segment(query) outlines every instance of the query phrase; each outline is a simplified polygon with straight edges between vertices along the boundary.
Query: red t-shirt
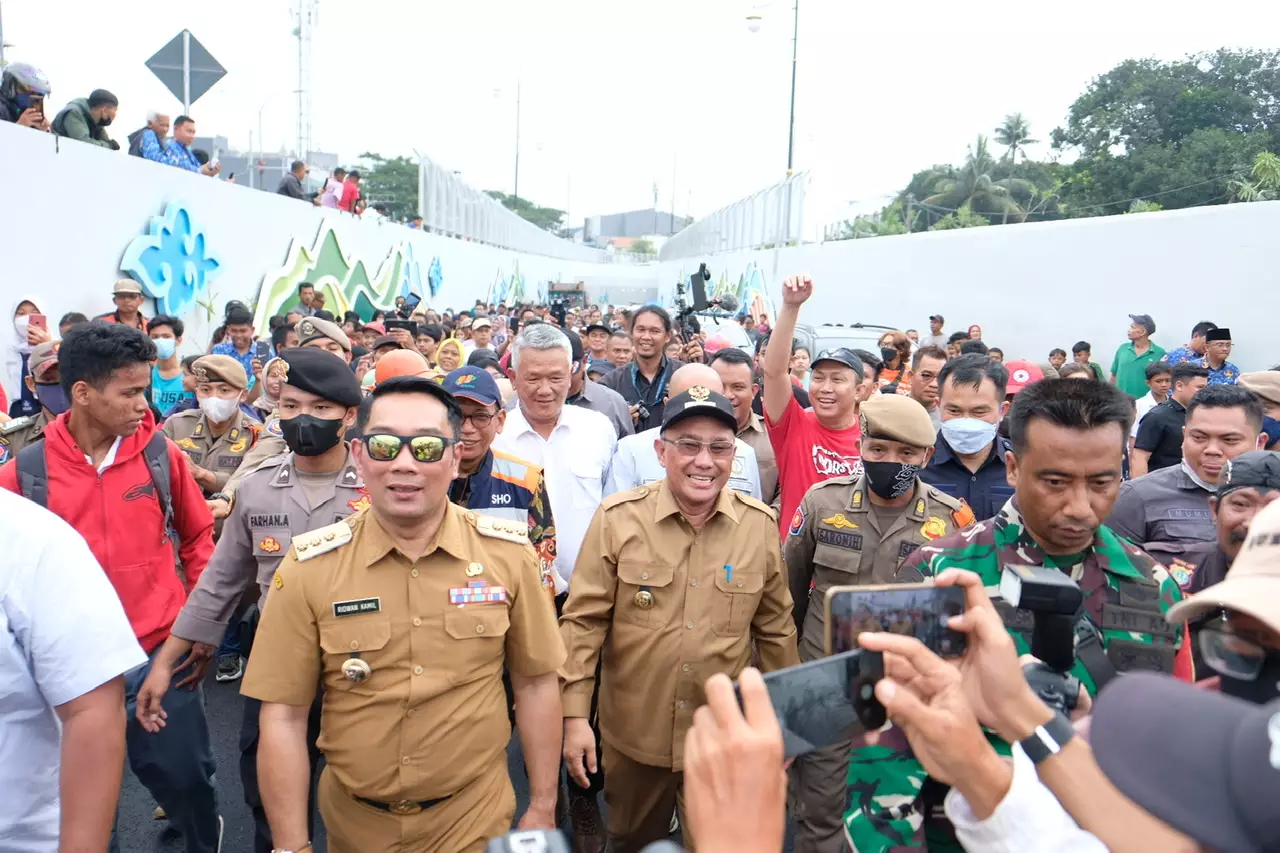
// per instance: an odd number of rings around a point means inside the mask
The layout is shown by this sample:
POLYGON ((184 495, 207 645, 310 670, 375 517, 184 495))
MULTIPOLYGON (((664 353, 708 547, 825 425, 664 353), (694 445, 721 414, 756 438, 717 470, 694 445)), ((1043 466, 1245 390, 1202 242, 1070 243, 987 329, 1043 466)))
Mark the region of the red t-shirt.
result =
POLYGON ((860 470, 860 428, 856 423, 848 429, 830 430, 821 425, 812 410, 803 409, 792 394, 779 422, 772 423, 766 413, 766 429, 777 460, 780 488, 780 530, 784 536, 796 520, 794 516, 807 490, 814 484, 830 478, 857 474, 860 470))
POLYGON ((361 195, 358 185, 353 181, 345 181, 342 197, 338 201, 338 208, 344 211, 353 212, 354 206, 361 195))

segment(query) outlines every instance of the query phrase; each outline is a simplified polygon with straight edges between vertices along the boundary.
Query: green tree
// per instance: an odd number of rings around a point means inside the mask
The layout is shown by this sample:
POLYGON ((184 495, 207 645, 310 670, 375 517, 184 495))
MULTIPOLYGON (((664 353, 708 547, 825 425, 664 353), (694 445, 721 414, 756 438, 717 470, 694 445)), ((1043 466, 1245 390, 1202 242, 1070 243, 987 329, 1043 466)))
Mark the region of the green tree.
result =
POLYGON ((1025 161, 1025 146, 1040 142, 1030 137, 1030 123, 1019 111, 1006 116, 1001 125, 995 129, 995 141, 1007 148, 1007 157, 1011 163, 1016 163, 1021 149, 1025 161))
POLYGON ((523 218, 548 231, 557 232, 562 226, 565 212, 554 208, 538 206, 526 199, 506 194, 500 191, 490 190, 486 193, 523 218))
POLYGON ((629 252, 640 255, 652 255, 656 253, 653 243, 648 238, 642 237, 635 240, 629 248, 629 252))
POLYGON ((1262 152, 1256 156, 1249 178, 1231 181, 1230 186, 1232 201, 1243 202, 1273 200, 1280 196, 1280 157, 1270 152, 1262 152))
POLYGON ((1017 221, 1025 220, 1025 210, 1020 201, 1030 200, 1036 189, 1033 183, 1021 178, 997 178, 992 176, 998 164, 989 152, 987 138, 980 134, 975 144, 969 148, 964 165, 952 175, 940 178, 935 186, 933 195, 924 199, 925 204, 955 210, 966 207, 976 214, 997 217, 1003 222, 1011 218, 1017 221))
POLYGON ((405 221, 418 212, 418 164, 407 157, 386 158, 376 153, 366 152, 360 156, 369 165, 360 169, 362 176, 361 191, 367 205, 381 208, 387 217, 397 221, 405 221))
POLYGON ((1145 200, 1134 200, 1126 212, 1128 214, 1152 212, 1156 212, 1164 210, 1163 206, 1157 202, 1145 200))
POLYGON ((991 224, 987 218, 976 213, 966 204, 956 211, 945 216, 932 226, 932 230, 951 230, 965 228, 986 226, 991 224))

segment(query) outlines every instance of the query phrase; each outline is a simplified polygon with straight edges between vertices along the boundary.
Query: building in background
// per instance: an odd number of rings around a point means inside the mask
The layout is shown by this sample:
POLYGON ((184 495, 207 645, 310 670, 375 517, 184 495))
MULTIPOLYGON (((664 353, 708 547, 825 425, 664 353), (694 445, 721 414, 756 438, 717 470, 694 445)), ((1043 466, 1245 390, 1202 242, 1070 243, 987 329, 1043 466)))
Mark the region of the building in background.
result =
MULTIPOLYGON (((216 136, 212 137, 196 137, 192 149, 202 149, 222 163, 221 179, 229 179, 233 174, 238 185, 275 193, 282 179, 296 158, 294 154, 288 151, 266 152, 242 152, 231 148, 226 137, 216 136)), ((341 164, 338 154, 312 151, 305 160, 312 170, 303 188, 309 193, 320 189, 331 171, 341 164)))
POLYGON ((684 217, 651 208, 621 213, 593 216, 584 220, 583 241, 589 245, 606 246, 613 245, 620 250, 628 249, 635 240, 645 238, 657 245, 665 238, 677 233, 692 222, 692 218, 684 217))

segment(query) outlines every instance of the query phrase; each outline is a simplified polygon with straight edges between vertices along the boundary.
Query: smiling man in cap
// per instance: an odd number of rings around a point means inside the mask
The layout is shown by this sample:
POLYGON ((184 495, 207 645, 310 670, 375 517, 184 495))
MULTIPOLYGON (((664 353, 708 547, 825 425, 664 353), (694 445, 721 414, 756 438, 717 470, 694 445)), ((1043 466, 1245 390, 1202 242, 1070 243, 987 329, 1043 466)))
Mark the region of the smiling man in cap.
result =
MULTIPOLYGON (((799 631, 801 660, 813 660, 826 655, 824 597, 831 586, 893 583, 906 558, 919 547, 972 523, 973 515, 966 505, 920 480, 918 475, 931 459, 936 438, 933 422, 923 407, 910 397, 893 394, 875 394, 860 407, 862 471, 854 475, 832 478, 811 487, 793 513, 783 546, 799 631)), ((792 781, 798 803, 797 848, 827 853, 847 849, 841 817, 844 807, 849 754, 854 732, 850 729, 837 745, 817 750, 796 761, 792 781)))
POLYGON ((759 501, 728 488, 738 420, 728 399, 705 386, 695 385, 668 400, 654 446, 667 477, 606 498, 594 516, 579 555, 560 625, 569 656, 561 672, 565 725, 564 756, 568 773, 585 786, 588 772, 597 768, 596 739, 589 722, 594 687, 599 680, 600 754, 607 771, 603 784, 609 808, 608 833, 618 853, 636 853, 649 843, 667 838, 673 809, 683 805, 684 742, 696 708, 704 703, 703 684, 715 672, 735 677, 751 662, 754 647, 766 672, 798 663, 791 604, 771 510, 759 501), (603 671, 597 676, 597 663, 604 655, 603 671))
POLYGON ((115 283, 113 291, 113 301, 116 306, 114 311, 101 314, 94 318, 95 321, 130 326, 146 332, 147 328, 147 318, 139 311, 144 298, 142 286, 132 278, 121 278, 115 283))
POLYGON ((1147 393, 1145 370, 1147 364, 1162 359, 1166 351, 1152 342, 1149 337, 1156 332, 1156 325, 1149 314, 1130 315, 1131 323, 1128 330, 1129 341, 1117 349, 1110 371, 1110 382, 1136 399, 1147 393))

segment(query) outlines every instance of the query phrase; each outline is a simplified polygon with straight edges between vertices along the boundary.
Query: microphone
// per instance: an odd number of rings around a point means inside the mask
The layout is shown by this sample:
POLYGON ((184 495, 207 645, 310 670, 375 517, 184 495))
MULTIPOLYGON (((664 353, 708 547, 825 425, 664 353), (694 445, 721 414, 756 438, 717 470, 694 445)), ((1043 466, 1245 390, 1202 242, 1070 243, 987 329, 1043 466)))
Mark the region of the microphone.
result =
POLYGON ((731 314, 736 312, 739 308, 739 302, 737 298, 731 294, 727 294, 714 301, 723 311, 731 314))

